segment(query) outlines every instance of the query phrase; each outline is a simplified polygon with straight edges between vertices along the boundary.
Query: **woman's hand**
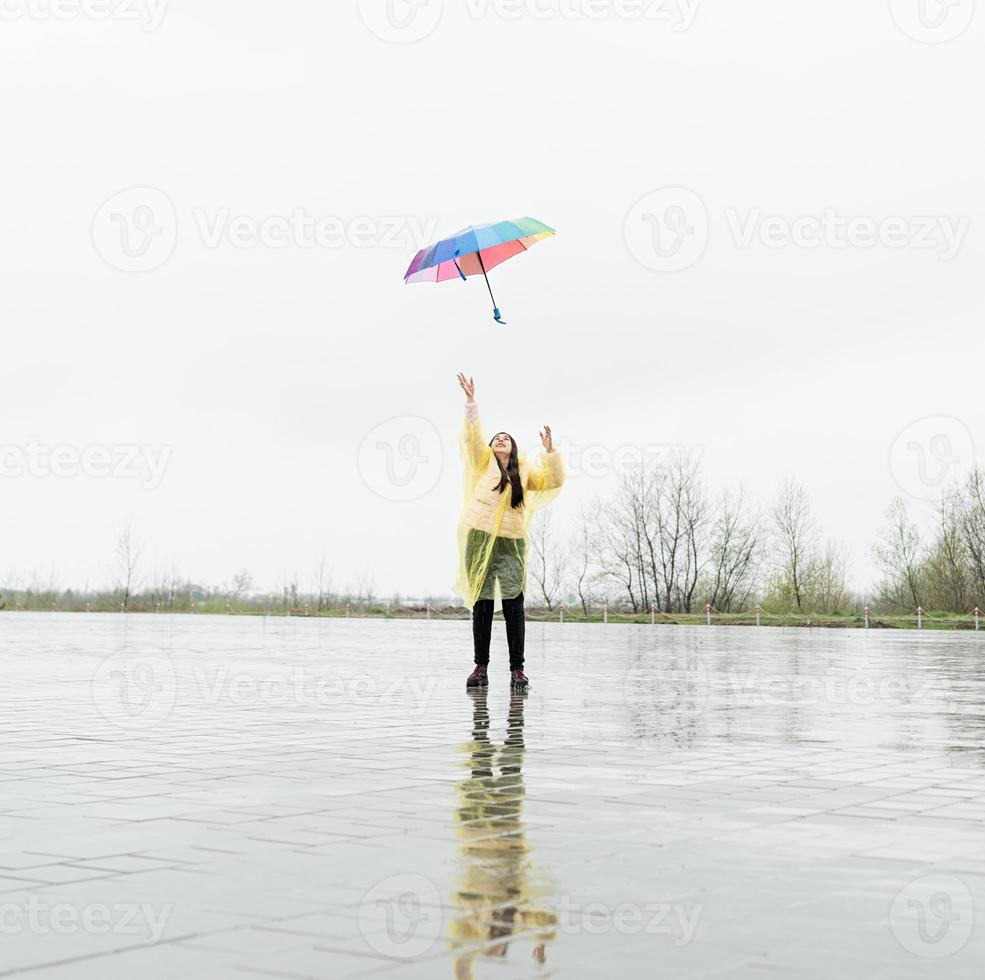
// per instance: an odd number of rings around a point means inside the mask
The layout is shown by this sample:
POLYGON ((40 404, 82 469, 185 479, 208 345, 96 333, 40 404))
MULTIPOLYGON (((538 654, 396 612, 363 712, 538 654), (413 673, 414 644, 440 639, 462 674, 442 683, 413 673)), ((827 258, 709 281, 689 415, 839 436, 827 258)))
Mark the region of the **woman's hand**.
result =
POLYGON ((552 432, 550 426, 545 425, 543 430, 539 433, 543 445, 546 452, 550 453, 554 451, 552 432))
POLYGON ((474 402, 475 386, 473 378, 466 378, 463 373, 458 373, 458 382, 460 386, 465 393, 468 402, 474 402))

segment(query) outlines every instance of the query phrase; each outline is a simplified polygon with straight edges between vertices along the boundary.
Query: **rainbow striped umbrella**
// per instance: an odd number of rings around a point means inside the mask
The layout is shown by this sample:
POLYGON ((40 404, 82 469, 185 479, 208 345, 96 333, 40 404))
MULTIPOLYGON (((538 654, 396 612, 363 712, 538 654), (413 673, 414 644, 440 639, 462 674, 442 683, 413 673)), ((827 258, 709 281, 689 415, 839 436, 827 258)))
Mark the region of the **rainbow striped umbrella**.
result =
POLYGON ((405 283, 426 282, 439 282, 459 277, 464 280, 471 275, 483 275, 493 304, 494 320, 504 323, 492 292, 487 273, 493 268, 515 255, 528 249, 538 241, 555 234, 555 230, 530 216, 516 219, 469 227, 418 252, 405 274, 405 283))

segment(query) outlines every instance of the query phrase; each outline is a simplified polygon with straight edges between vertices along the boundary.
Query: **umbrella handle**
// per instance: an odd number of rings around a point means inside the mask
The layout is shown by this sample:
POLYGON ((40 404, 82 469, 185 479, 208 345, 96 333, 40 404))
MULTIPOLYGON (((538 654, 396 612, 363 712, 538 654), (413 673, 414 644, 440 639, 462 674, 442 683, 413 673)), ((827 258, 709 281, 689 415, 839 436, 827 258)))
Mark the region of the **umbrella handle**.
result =
POLYGON ((505 325, 506 321, 502 319, 501 313, 496 303, 482 258, 481 250, 476 252, 480 268, 486 283, 490 298, 493 303, 493 313, 494 319, 497 323, 505 325))
POLYGON ((463 281, 467 281, 467 277, 462 271, 458 262, 458 257, 460 253, 460 250, 456 249, 453 260, 456 268, 460 277, 463 281))

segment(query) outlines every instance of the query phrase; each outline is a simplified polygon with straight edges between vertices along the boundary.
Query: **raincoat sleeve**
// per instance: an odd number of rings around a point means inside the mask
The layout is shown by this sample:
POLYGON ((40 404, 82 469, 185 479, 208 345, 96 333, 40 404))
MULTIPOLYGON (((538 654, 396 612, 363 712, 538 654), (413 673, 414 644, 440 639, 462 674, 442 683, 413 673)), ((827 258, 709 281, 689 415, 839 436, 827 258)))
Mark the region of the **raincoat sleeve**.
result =
POLYGON ((483 458, 483 451, 487 449, 478 412, 478 405, 473 401, 466 402, 464 419, 460 439, 460 448, 464 470, 466 488, 471 485, 483 458))
POLYGON ((542 453, 532 466, 527 470, 524 488, 531 491, 540 492, 555 491, 560 489, 564 482, 564 471, 560 453, 556 450, 542 453))
POLYGON ((524 499, 525 509, 530 515, 552 502, 559 494, 564 482, 564 470, 560 452, 556 450, 550 453, 544 452, 529 466, 524 468, 523 477, 525 494, 524 499))

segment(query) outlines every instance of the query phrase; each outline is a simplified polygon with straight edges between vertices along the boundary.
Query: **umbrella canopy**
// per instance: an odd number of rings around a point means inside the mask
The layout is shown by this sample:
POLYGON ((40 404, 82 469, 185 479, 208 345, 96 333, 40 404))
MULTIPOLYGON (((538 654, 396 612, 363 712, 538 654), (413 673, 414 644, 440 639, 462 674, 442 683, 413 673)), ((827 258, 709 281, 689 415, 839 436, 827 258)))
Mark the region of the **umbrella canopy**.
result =
POLYGON ((418 252, 405 274, 405 281, 409 283, 424 282, 438 282, 459 277, 459 266, 465 276, 483 274, 509 258, 528 249, 542 239, 556 234, 553 229, 534 218, 525 217, 495 223, 469 227, 418 252))
MULTIPOLYGON (((405 273, 405 283, 437 282, 483 274, 492 297, 487 275, 488 271, 515 255, 527 250, 539 241, 556 233, 553 229, 531 216, 516 219, 469 227, 418 252, 405 273)), ((498 322, 503 322, 498 309, 493 298, 494 316, 498 322)))

